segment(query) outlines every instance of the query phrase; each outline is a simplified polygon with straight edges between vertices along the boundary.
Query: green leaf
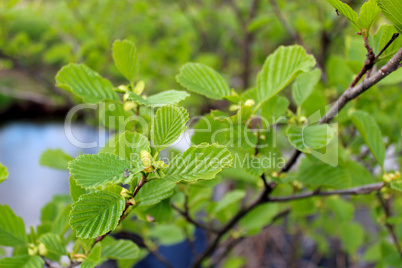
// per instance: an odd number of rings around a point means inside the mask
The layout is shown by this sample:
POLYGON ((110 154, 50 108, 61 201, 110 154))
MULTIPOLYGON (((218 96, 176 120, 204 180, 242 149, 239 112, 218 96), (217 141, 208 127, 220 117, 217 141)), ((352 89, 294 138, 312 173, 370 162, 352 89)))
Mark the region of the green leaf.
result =
POLYGON ((360 28, 357 24, 358 15, 350 6, 346 4, 341 1, 337 0, 327 0, 340 14, 344 15, 347 19, 353 23, 359 28, 360 28))
POLYGON ((100 260, 102 247, 101 249, 101 243, 97 243, 92 249, 85 259, 82 263, 80 267, 83 268, 94 268, 98 263, 100 260))
POLYGON ((181 67, 180 72, 176 77, 176 79, 182 86, 190 91, 203 95, 209 98, 218 100, 222 98, 231 94, 229 86, 223 77, 217 72, 213 69, 205 65, 198 63, 188 63, 181 67))
POLYGON ((73 230, 75 230, 77 237, 84 238, 95 238, 115 229, 117 226, 121 215, 125 207, 125 198, 115 193, 107 191, 98 191, 91 193, 81 195, 78 201, 72 205, 72 209, 70 213, 70 224, 73 230))
POLYGON ((44 262, 42 258, 38 256, 20 255, 17 256, 9 257, 2 258, 0 261, 0 267, 3 268, 43 268, 44 264, 44 262))
POLYGON ((158 240, 159 243, 163 245, 171 245, 176 244, 184 240, 186 236, 185 235, 184 231, 179 226, 172 224, 167 224, 163 225, 157 225, 153 228, 150 231, 149 236, 158 240))
POLYGON ((393 180, 392 182, 391 180, 390 187, 393 189, 397 191, 402 191, 402 180, 393 180))
POLYGON ((264 126, 267 128, 279 122, 283 119, 286 119, 285 114, 288 108, 289 104, 289 102, 287 98, 280 96, 275 96, 262 103, 261 108, 261 116, 266 120, 263 120, 264 126))
POLYGON ((6 180, 7 179, 9 174, 7 168, 0 163, 0 183, 6 180))
POLYGON ((40 164, 44 166, 46 166, 57 169, 61 169, 63 170, 68 168, 68 162, 73 159, 70 155, 66 154, 63 150, 59 149, 48 149, 42 153, 40 160, 40 164))
POLYGON ((171 104, 176 104, 183 100, 189 96, 191 96, 189 94, 183 91, 171 90, 167 90, 169 91, 164 91, 160 93, 152 95, 147 98, 144 98, 132 92, 128 92, 128 99, 138 103, 139 104, 144 105, 150 107, 158 107, 171 104))
POLYGON ((176 156, 171 162, 165 172, 166 177, 165 178, 175 182, 184 181, 195 181, 201 179, 211 179, 215 178, 215 175, 224 169, 231 166, 233 161, 231 154, 226 147, 216 144, 211 145, 204 143, 197 146, 192 146, 183 153, 176 156))
POLYGON ((0 245, 14 247, 14 246, 25 245, 27 239, 25 230, 25 226, 22 218, 16 216, 9 206, 5 205, 0 205, 0 245))
POLYGON ((146 137, 136 132, 125 131, 124 133, 120 135, 118 140, 116 143, 114 153, 122 158, 123 158, 132 162, 138 163, 142 163, 141 161, 140 154, 142 150, 146 150, 146 151, 150 152, 150 143, 146 137))
POLYGON ((304 126, 302 127, 294 125, 290 125, 287 129, 286 134, 290 142, 296 149, 305 153, 311 153, 312 150, 316 150, 324 147, 329 144, 334 137, 334 129, 330 127, 330 126, 326 124, 318 125, 304 126))
POLYGON ((364 29, 369 30, 372 24, 380 13, 381 11, 375 0, 368 0, 370 1, 364 3, 360 10, 360 12, 359 17, 358 17, 356 22, 360 27, 364 29))
POLYGON ((78 201, 79 197, 83 194, 87 193, 87 190, 79 186, 76 182, 72 176, 70 176, 69 179, 70 190, 70 194, 74 202, 78 201))
POLYGON ((240 220, 239 224, 241 228, 245 230, 248 235, 252 235, 256 234, 265 226, 269 225, 274 217, 279 211, 279 206, 276 204, 264 204, 257 207, 240 220))
POLYGON ((320 69, 315 69, 309 72, 303 73, 299 76, 296 79, 292 86, 292 95, 294 100, 297 105, 297 106, 301 106, 303 103, 310 95, 313 91, 317 83, 320 81, 321 73, 320 69))
POLYGON ((81 155, 75 159, 69 162, 69 169, 77 184, 85 188, 98 188, 96 187, 104 188, 113 184, 124 182, 126 178, 125 174, 127 169, 132 174, 138 173, 142 168, 133 166, 133 163, 116 155, 107 153, 102 153, 94 155, 81 155))
POLYGON ((295 177, 300 182, 314 188, 320 187, 341 188, 355 187, 374 182, 374 180, 369 172, 362 166, 355 162, 351 161, 346 162, 334 167, 318 160, 304 158, 301 162, 299 169, 295 177))
POLYGON ((164 178, 162 179, 158 179, 152 180, 146 183, 141 189, 138 193, 135 198, 136 203, 140 206, 151 206, 156 204, 163 200, 172 196, 174 192, 173 190, 177 184, 167 180, 164 178))
POLYGON ((353 123, 359 132, 365 142, 368 146, 371 152, 381 166, 383 166, 385 157, 385 147, 382 136, 381 131, 376 121, 367 113, 360 111, 354 111, 350 116, 353 123))
POLYGON ((245 197, 246 193, 244 190, 235 190, 225 194, 225 195, 218 203, 216 207, 214 209, 213 213, 216 214, 224 210, 231 205, 235 203, 238 203, 245 197))
POLYGON ((108 99, 117 101, 118 97, 113 88, 113 86, 108 80, 103 78, 97 73, 88 67, 82 64, 68 64, 59 71, 56 76, 56 86, 65 90, 69 91, 73 93, 77 96, 83 99, 84 102, 91 103, 97 103, 103 100, 108 99))
POLYGON ((60 236, 57 235, 52 233, 48 233, 43 235, 42 235, 39 240, 40 242, 44 244, 47 250, 51 253, 53 253, 59 255, 67 255, 67 252, 65 246, 62 241, 60 237, 60 236))
POLYGON ((382 12, 387 19, 391 21, 397 30, 402 34, 402 0, 377 0, 378 6, 381 8, 382 12))
POLYGON ((364 240, 365 233, 366 233, 364 229, 360 224, 353 222, 349 222, 341 225, 339 229, 340 233, 340 237, 344 248, 348 254, 355 254, 360 246, 363 244, 364 240))
POLYGON ((185 108, 172 105, 168 105, 158 109, 154 118, 153 119, 151 129, 151 138, 153 143, 157 150, 162 150, 168 147, 174 143, 180 136, 186 128, 186 124, 189 119, 189 114, 185 108))
POLYGON ((117 101, 105 101, 101 103, 100 102, 99 106, 99 119, 103 125, 110 129, 114 129, 117 132, 121 132, 125 130, 134 130, 137 122, 136 118, 131 110, 127 110, 129 111, 124 110, 124 103, 117 101))
POLYGON ((69 228, 69 216, 71 209, 71 205, 66 206, 68 207, 64 207, 64 209, 59 213, 54 222, 52 228, 52 233, 59 235, 63 235, 69 228))
POLYGON ((112 56, 115 64, 119 71, 123 74, 125 78, 131 82, 134 78, 139 68, 136 46, 131 41, 127 40, 116 40, 113 44, 112 50, 113 52, 112 56))
POLYGON ((134 259, 138 256, 139 252, 139 247, 130 240, 112 240, 114 241, 105 245, 104 246, 102 242, 102 249, 101 256, 110 259, 118 260, 123 259, 134 259))
POLYGON ((285 47, 281 46, 272 54, 268 56, 257 78, 257 93, 258 101, 261 103, 269 99, 278 93, 302 72, 308 72, 316 63, 313 56, 307 54, 303 47, 296 45, 285 47))

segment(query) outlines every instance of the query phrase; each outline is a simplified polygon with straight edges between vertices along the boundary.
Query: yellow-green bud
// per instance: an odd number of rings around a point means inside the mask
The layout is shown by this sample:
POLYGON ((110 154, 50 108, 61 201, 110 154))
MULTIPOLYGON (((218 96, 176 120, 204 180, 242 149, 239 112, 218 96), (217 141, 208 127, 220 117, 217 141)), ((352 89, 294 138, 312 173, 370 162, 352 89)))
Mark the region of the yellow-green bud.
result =
POLYGON ((37 255, 38 251, 38 249, 35 245, 30 243, 29 245, 28 243, 28 254, 31 256, 37 255))
POLYGON ((81 262, 82 262, 86 259, 86 255, 82 254, 76 254, 74 255, 73 256, 73 257, 76 261, 81 262))
POLYGON ((246 101, 244 105, 247 106, 254 106, 255 105, 255 101, 253 99, 250 99, 246 100, 246 101))
POLYGON ((124 102, 124 103, 123 107, 125 111, 129 111, 137 107, 138 106, 137 103, 131 101, 128 101, 124 102))
POLYGON ((126 202, 129 204, 133 206, 137 205, 136 204, 136 202, 134 198, 132 197, 126 202))
POLYGON ((121 193, 120 191, 120 195, 126 198, 130 198, 131 196, 130 192, 126 188, 122 188, 121 193))
POLYGON ((384 174, 382 178, 384 182, 389 183, 392 181, 392 176, 391 178, 390 174, 386 173, 387 174, 384 174))
POLYGON ((39 255, 43 256, 47 255, 48 251, 46 247, 43 243, 40 243, 38 247, 39 255))
POLYGON ((130 97, 131 96, 127 93, 125 93, 123 97, 123 101, 127 101, 130 97))
POLYGON ((145 85, 144 81, 139 81, 136 85, 133 90, 134 93, 138 95, 141 95, 145 87, 145 85))
POLYGON ((128 90, 127 86, 125 85, 121 85, 117 88, 120 90, 127 92, 128 90))
POLYGON ((152 166, 153 162, 153 158, 151 154, 147 151, 146 150, 142 150, 140 154, 142 162, 145 167, 144 171, 147 172, 149 172, 153 171, 153 167, 152 166))

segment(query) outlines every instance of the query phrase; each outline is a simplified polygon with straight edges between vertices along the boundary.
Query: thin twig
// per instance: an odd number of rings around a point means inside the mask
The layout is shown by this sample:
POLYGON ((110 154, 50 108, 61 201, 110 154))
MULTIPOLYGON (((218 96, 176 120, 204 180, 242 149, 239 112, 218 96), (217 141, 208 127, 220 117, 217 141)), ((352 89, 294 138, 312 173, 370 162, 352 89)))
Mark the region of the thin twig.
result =
MULTIPOLYGON (((286 201, 305 198, 315 195, 333 195, 337 194, 342 195, 365 194, 379 189, 384 186, 382 182, 378 184, 368 185, 359 188, 355 188, 344 190, 329 191, 325 192, 317 191, 298 195, 294 195, 290 197, 277 197, 273 198, 269 196, 276 184, 272 184, 269 189, 264 189, 257 199, 256 199, 248 206, 242 209, 225 225, 221 229, 214 239, 203 252, 199 258, 197 258, 192 267, 199 267, 205 259, 211 255, 217 247, 223 236, 236 225, 239 220, 241 219, 256 207, 266 202, 272 202, 273 200, 276 202, 286 201)), ((319 122, 322 123, 327 123, 338 114, 340 110, 344 108, 347 103, 361 94, 371 87, 376 84, 388 75, 397 69, 402 59, 402 47, 380 70, 374 73, 371 77, 366 79, 355 87, 349 88, 343 93, 331 108, 319 122)), ((296 150, 293 155, 285 166, 288 171, 296 162, 298 157, 301 153, 296 150)), ((285 171, 283 168, 281 172, 285 171)))
POLYGON ((362 195, 371 193, 380 189, 386 185, 382 182, 378 182, 380 183, 374 183, 348 189, 337 190, 327 191, 320 191, 319 189, 315 191, 294 195, 279 197, 269 197, 267 202, 285 202, 303 199, 315 196, 319 196, 342 195, 362 195))
POLYGON ((387 219, 391 217, 392 217, 392 215, 390 202, 389 198, 388 200, 384 200, 383 196, 381 194, 379 190, 377 193, 377 197, 384 212, 385 216, 385 226, 390 234, 394 244, 402 260, 402 250, 401 245, 396 234, 395 230, 393 225, 387 222, 387 219))
POLYGON ((184 211, 182 210, 172 203, 171 205, 173 209, 174 209, 180 214, 190 223, 191 223, 197 227, 198 227, 205 230, 211 232, 215 233, 219 232, 215 229, 211 228, 203 223, 199 222, 192 218, 188 211, 184 211))
MULTIPOLYGON (((402 47, 380 70, 376 72, 371 76, 358 85, 353 87, 349 87, 339 98, 327 113, 321 119, 319 122, 320 124, 329 123, 339 112, 347 103, 355 98, 364 92, 371 87, 379 82, 388 75, 399 68, 399 64, 402 59, 402 47)), ((296 162, 298 158, 301 154, 301 152, 295 149, 291 155, 291 156, 282 169, 281 172, 287 172, 296 162)), ((365 65, 362 70, 366 68, 365 65)), ((353 84, 356 79, 351 83, 353 84)))

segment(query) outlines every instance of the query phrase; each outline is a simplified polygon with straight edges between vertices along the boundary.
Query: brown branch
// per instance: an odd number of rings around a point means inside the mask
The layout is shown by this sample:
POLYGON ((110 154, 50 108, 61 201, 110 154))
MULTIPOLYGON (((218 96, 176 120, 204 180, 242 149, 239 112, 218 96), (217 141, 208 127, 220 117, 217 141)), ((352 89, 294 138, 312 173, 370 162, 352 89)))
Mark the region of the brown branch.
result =
POLYGON ((378 183, 374 183, 348 189, 335 190, 329 191, 320 191, 322 190, 318 189, 315 191, 303 193, 295 195, 286 196, 280 197, 269 197, 267 202, 285 202, 303 199, 316 196, 320 196, 341 195, 362 195, 372 193, 372 192, 380 190, 385 185, 382 181, 378 183))
POLYGON ((195 226, 205 230, 213 233, 217 233, 219 231, 215 229, 208 226, 203 223, 199 222, 192 218, 190 214, 188 209, 186 209, 186 205, 185 204, 185 209, 184 211, 182 210, 172 203, 171 205, 173 209, 174 209, 181 215, 185 218, 187 222, 191 223, 195 226))
MULTIPOLYGON (((402 60, 402 47, 380 70, 376 72, 368 78, 364 79, 361 83, 353 87, 349 87, 340 97, 330 109, 319 122, 321 124, 328 123, 338 114, 340 110, 344 108, 347 103, 357 97, 371 87, 379 82, 388 75, 399 68, 399 64, 402 60)), ((287 172, 296 162, 301 153, 300 151, 294 150, 291 156, 287 162, 282 169, 281 172, 287 172)), ((366 68, 365 65, 362 70, 366 68)), ((354 83, 355 79, 352 83, 354 83)))
POLYGON ((379 190, 377 193, 377 197, 384 212, 385 216, 385 226, 390 234, 394 244, 402 260, 402 248, 397 236, 393 225, 387 222, 388 218, 392 217, 390 199, 385 200, 381 194, 379 190))
MULTIPOLYGON (((247 237, 244 236, 242 236, 235 239, 234 239, 225 245, 222 247, 224 247, 224 251, 217 257, 213 263, 213 267, 217 265, 218 263, 222 261, 225 256, 237 245, 247 237)), ((290 209, 289 208, 280 212, 274 216, 269 224, 262 229, 267 229, 271 227, 275 224, 275 222, 285 217, 290 213, 290 209)))

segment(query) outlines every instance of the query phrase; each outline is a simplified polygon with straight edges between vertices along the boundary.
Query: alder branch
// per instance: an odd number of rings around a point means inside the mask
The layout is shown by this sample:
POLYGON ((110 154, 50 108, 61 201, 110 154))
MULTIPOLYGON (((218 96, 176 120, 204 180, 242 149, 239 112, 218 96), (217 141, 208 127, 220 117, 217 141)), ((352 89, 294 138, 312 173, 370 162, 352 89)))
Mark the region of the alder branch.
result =
MULTIPOLYGON (((342 108, 343 109, 348 102, 354 99, 380 81, 394 71, 398 69, 399 64, 402 60, 402 47, 381 69, 368 78, 364 79, 361 83, 355 86, 351 87, 349 86, 325 115, 320 119, 319 124, 329 123, 339 112, 342 108)), ((294 150, 289 159, 282 169, 280 173, 287 172, 295 164, 298 158, 301 154, 301 152, 297 150, 294 150)), ((361 71, 358 76, 364 76, 361 71)), ((352 83, 352 84, 356 81, 356 77, 352 83)), ((366 69, 365 65, 362 70, 366 69)), ((395 40, 396 37, 390 40, 395 40)), ((387 43, 386 47, 390 45, 387 43)))
MULTIPOLYGON (((325 196, 326 195, 350 195, 365 194, 379 189, 383 187, 383 183, 360 187, 344 190, 339 190, 323 192, 319 191, 286 197, 282 197, 270 198, 269 195, 276 186, 274 183, 270 185, 268 189, 264 189, 257 199, 256 199, 248 206, 242 209, 224 226, 220 230, 214 239, 200 256, 194 263, 193 267, 199 267, 203 261, 211 255, 217 247, 223 236, 236 225, 238 221, 259 205, 268 202, 282 202, 305 198, 317 195, 325 196)), ((380 81, 398 68, 400 63, 402 60, 402 47, 382 68, 371 76, 352 88, 348 88, 339 98, 331 108, 319 122, 320 124, 327 123, 338 114, 340 110, 344 108, 347 103, 355 98, 380 81)), ((280 172, 284 172, 288 170, 296 163, 297 159, 301 152, 296 150, 280 172)))
POLYGON ((267 202, 285 202, 303 199, 316 196, 320 196, 341 195, 360 195, 369 194, 379 190, 386 185, 382 182, 380 182, 378 183, 369 184, 357 187, 346 189, 327 191, 322 191, 319 189, 315 190, 315 191, 303 193, 295 195, 286 196, 280 197, 269 197, 267 202))
MULTIPOLYGON (((242 236, 235 239, 234 239, 225 245, 224 246, 224 250, 216 259, 213 263, 213 267, 215 266, 224 259, 231 250, 242 241, 247 237, 243 236, 242 236)), ((279 220, 285 217, 290 213, 290 209, 288 208, 287 208, 274 216, 269 224, 263 228, 263 230, 267 229, 271 227, 279 220)))
POLYGON ((171 204, 172 208, 174 209, 185 218, 187 222, 191 223, 197 227, 213 233, 217 233, 218 231, 218 230, 211 228, 203 223, 197 221, 191 217, 188 210, 182 210, 175 205, 173 204, 171 204))

